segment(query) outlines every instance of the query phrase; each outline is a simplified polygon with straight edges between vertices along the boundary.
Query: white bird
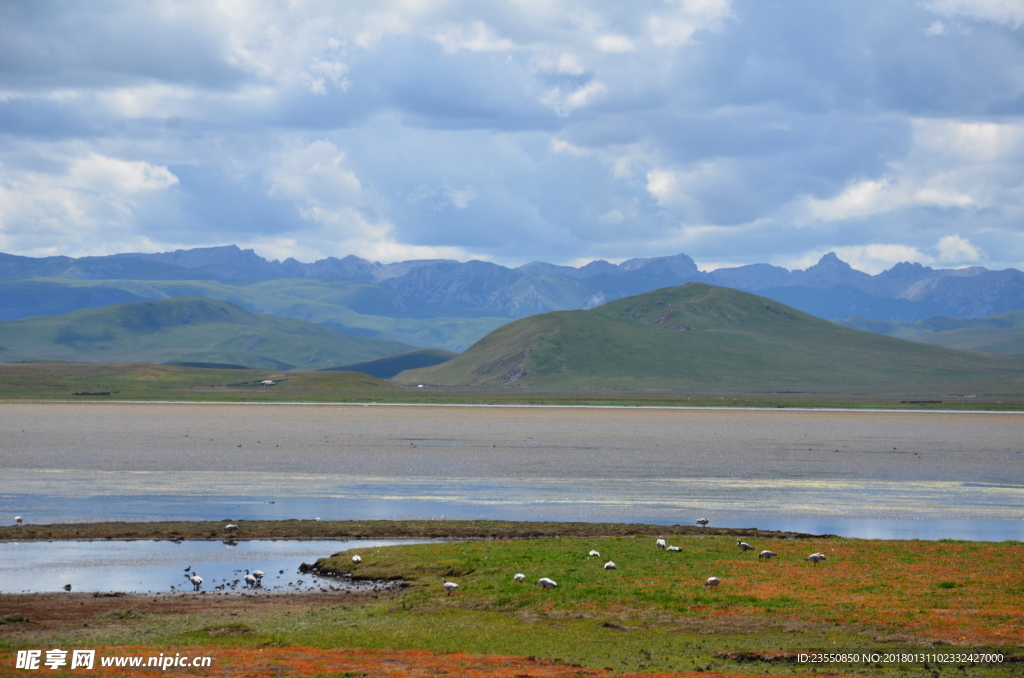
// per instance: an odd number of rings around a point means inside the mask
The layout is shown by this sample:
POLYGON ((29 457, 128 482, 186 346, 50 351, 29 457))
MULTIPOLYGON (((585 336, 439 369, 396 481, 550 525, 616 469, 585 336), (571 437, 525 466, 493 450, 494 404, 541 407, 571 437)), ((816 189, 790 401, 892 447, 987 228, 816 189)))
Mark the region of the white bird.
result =
POLYGON ((770 550, 762 550, 759 554, 758 558, 759 562, 761 559, 768 560, 772 558, 777 556, 777 553, 770 550))
POLYGON ((261 580, 265 575, 266 574, 262 571, 260 570, 256 570, 252 572, 252 574, 257 580, 261 580))
POLYGON ((249 587, 255 587, 257 583, 257 579, 253 574, 247 574, 244 576, 244 580, 249 587))
POLYGON ((526 575, 522 573, 518 573, 513 576, 514 581, 519 582, 524 582, 526 578, 526 575))
POLYGON ((696 524, 698 524, 704 527, 710 522, 707 518, 701 518, 696 521, 696 524))
POLYGON ((616 564, 612 561, 608 561, 603 566, 605 570, 612 570, 616 569, 616 564))
POLYGON ((817 552, 808 556, 805 560, 811 562, 816 566, 819 562, 823 562, 827 560, 827 558, 823 553, 817 552))
POLYGON ((14 519, 15 524, 20 525, 24 524, 23 523, 23 517, 17 515, 14 519))
POLYGON ((204 581, 198 574, 193 574, 189 579, 194 586, 194 591, 199 591, 204 581))
POLYGON ((223 529, 230 532, 233 532, 239 530, 238 525, 229 523, 223 529))
POLYGON ((660 549, 665 549, 666 547, 666 543, 664 539, 662 538, 658 538, 656 542, 657 547, 660 549))
POLYGON ((459 588, 458 584, 454 582, 450 582, 443 578, 443 585, 446 590, 449 597, 453 591, 459 588))
POLYGON ((709 587, 713 589, 717 587, 721 582, 721 578, 714 576, 710 576, 707 580, 704 585, 705 590, 709 587))
POLYGON ((353 555, 352 560, 353 564, 357 564, 361 563, 362 559, 360 555, 353 555))
POLYGON ((590 550, 589 552, 589 556, 594 557, 600 556, 600 553, 596 550, 590 550))
POLYGON ((738 540, 736 545, 741 549, 741 553, 749 550, 753 550, 754 547, 745 542, 738 540))
POLYGON ((536 583, 536 585, 539 585, 543 588, 553 588, 557 587, 557 583, 551 579, 546 577, 541 577, 536 583))
POLYGON ((666 548, 667 551, 674 552, 678 552, 682 550, 681 547, 680 547, 672 545, 666 548))

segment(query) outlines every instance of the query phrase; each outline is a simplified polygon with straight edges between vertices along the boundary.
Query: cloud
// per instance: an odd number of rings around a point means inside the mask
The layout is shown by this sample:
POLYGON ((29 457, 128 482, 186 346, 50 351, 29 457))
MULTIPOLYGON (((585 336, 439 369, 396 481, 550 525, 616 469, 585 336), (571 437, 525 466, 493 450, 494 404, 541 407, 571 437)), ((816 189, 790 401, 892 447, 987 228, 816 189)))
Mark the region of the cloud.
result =
POLYGON ((876 267, 901 253, 944 264, 1024 265, 1024 89, 1021 3, 990 0, 787 4, 735 0, 640 0, 634 3, 558 1, 505 3, 403 0, 212 3, 195 0, 105 3, 101 8, 43 0, 0 8, 0 249, 18 253, 57 252, 70 243, 79 252, 238 242, 305 256, 463 254, 500 261, 614 259, 685 252, 704 262, 786 261, 836 249, 876 267))

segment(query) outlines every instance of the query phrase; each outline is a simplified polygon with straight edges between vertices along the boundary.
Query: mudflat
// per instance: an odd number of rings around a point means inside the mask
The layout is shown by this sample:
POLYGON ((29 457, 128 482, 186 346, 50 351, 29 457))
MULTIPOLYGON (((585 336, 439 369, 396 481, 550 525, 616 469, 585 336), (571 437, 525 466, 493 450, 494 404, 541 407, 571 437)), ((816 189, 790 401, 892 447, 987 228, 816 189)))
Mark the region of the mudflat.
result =
POLYGON ((207 473, 314 474, 408 478, 445 476, 524 479, 623 478, 710 478, 923 481, 1024 484, 1024 414, 754 410, 602 409, 542 407, 463 407, 215 404, 4 403, 0 405, 0 475, 17 470, 207 473))

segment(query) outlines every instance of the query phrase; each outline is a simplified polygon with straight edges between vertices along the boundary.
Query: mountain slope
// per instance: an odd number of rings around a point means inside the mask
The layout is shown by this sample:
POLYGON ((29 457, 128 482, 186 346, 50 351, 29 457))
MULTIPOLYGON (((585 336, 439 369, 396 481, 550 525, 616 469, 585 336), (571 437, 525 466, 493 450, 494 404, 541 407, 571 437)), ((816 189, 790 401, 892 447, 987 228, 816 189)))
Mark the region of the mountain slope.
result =
POLYGON ((1024 354, 1024 310, 1009 313, 995 314, 984 318, 974 319, 947 317, 935 317, 913 323, 874 320, 860 317, 849 317, 836 322, 844 326, 948 348, 983 352, 1024 354))
POLYGON ((0 361, 51 360, 116 363, 214 363, 278 369, 311 369, 355 363, 409 350, 410 346, 397 342, 351 337, 304 321, 250 313, 233 304, 195 297, 185 297, 158 301, 120 304, 55 316, 39 316, 0 324, 0 361))
POLYGON ((394 379, 396 383, 557 389, 624 388, 816 390, 849 392, 853 389, 915 390, 922 387, 1021 382, 1024 359, 992 357, 928 346, 844 328, 756 295, 692 282, 681 287, 667 288, 582 311, 555 312, 519 320, 497 329, 454 360, 432 367, 404 372, 394 379))

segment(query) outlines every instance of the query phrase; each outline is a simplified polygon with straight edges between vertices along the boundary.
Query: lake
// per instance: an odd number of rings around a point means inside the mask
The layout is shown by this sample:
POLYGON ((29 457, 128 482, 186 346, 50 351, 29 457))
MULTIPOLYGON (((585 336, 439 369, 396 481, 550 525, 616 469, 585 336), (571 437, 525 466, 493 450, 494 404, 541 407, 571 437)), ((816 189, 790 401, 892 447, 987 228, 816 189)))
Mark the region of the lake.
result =
POLYGON ((1024 415, 1013 413, 866 412, 624 408, 427 407, 316 405, 55 403, 0 404, 0 515, 37 523, 106 520, 179 520, 468 518, 601 521, 688 524, 703 516, 718 526, 755 527, 872 538, 1024 539, 1024 415))

